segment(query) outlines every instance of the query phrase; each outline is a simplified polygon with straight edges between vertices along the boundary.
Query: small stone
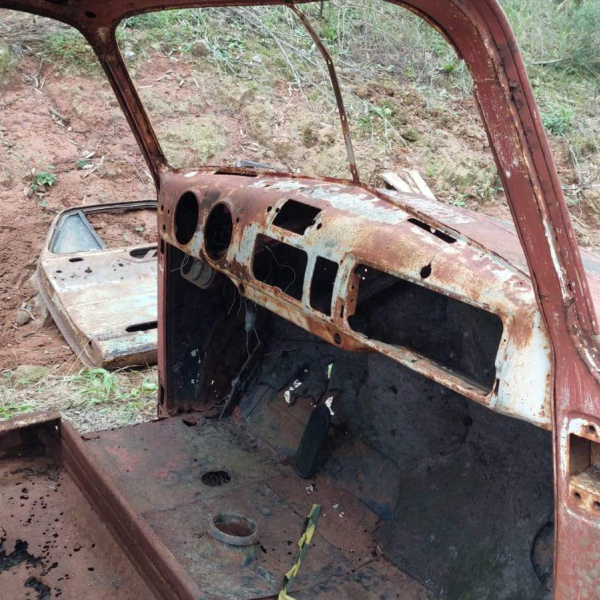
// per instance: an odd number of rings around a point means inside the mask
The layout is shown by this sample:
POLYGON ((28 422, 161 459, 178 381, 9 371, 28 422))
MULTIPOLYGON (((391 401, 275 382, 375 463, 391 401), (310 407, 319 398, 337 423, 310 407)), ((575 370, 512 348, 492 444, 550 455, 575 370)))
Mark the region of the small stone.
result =
POLYGON ((32 318, 31 314, 26 310, 19 308, 17 311, 16 321, 18 326, 23 326, 30 322, 32 318))
POLYGON ((205 45, 201 42, 195 42, 190 49, 190 53, 195 57, 203 57, 208 55, 208 51, 205 45))
POLYGON ((261 56, 257 54, 253 56, 252 61, 255 63, 260 64, 263 62, 261 56))
POLYGON ((36 365, 19 365, 13 372, 13 378, 15 383, 15 387, 20 388, 28 386, 39 382, 49 374, 51 370, 49 367, 36 365))
POLYGON ((0 187, 2 187, 6 189, 10 189, 13 185, 13 179, 12 174, 7 171, 2 171, 4 172, 0 172, 0 187))
POLYGON ((405 140, 409 142, 415 142, 419 139, 419 135, 416 131, 411 129, 403 132, 402 135, 405 140))

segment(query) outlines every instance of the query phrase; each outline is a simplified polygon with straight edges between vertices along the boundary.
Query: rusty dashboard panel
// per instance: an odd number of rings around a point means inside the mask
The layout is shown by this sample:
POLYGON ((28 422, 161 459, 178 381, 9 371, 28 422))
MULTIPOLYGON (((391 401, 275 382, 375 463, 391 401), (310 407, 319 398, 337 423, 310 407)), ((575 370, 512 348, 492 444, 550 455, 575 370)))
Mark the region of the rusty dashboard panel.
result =
POLYGON ((38 266, 38 284, 41 296, 62 333, 79 358, 88 366, 114 368, 155 363, 157 351, 157 270, 156 266, 157 248, 155 243, 108 247, 91 223, 96 217, 116 216, 137 211, 156 211, 156 201, 138 201, 125 203, 97 205, 68 209, 57 216, 49 232, 38 266))
POLYGON ((199 263, 195 268, 209 285, 211 272, 222 272, 234 282, 241 295, 345 350, 379 352, 417 372, 500 413, 520 418, 547 429, 551 429, 550 351, 548 338, 528 275, 449 226, 415 211, 415 205, 431 200, 397 192, 372 192, 352 184, 280 177, 193 172, 169 175, 162 187, 159 202, 160 236, 199 263), (461 333, 450 346, 436 344, 435 335, 423 344, 418 325, 440 306, 447 318, 456 320, 461 333), (388 310, 406 310, 407 318, 401 331, 388 331, 384 322, 372 325, 363 318, 386 299, 386 292, 399 290, 412 309, 392 302, 388 310), (457 356, 472 356, 472 360, 460 361, 457 356))

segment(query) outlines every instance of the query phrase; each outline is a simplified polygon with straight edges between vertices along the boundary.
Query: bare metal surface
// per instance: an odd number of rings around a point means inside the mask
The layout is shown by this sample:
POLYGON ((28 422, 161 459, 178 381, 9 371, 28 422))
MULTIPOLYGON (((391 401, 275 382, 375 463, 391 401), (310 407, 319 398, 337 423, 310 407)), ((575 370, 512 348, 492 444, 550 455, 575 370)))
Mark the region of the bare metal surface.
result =
POLYGON ((238 427, 224 421, 187 424, 183 419, 175 418, 95 435, 85 443, 87 453, 108 472, 132 506, 139 512, 198 585, 203 599, 249 600, 276 597, 283 577, 292 562, 308 508, 314 503, 321 503, 325 508, 292 593, 304 591, 304 598, 327 600, 333 590, 369 600, 376 600, 391 590, 407 600, 425 600, 432 597, 426 589, 376 554, 372 535, 378 520, 375 514, 350 494, 325 477, 317 479, 308 494, 306 481, 301 480, 267 447, 238 427), (255 555, 248 554, 248 547, 233 547, 213 539, 209 534, 209 519, 219 514, 237 512, 258 525, 258 544, 255 555), (202 483, 203 472, 225 468, 232 478, 228 483, 213 488, 202 483), (154 438, 162 441, 150 454, 146 449, 154 438))
MULTIPOLYGON (((126 366, 152 364, 156 362, 157 331, 156 326, 136 331, 143 323, 156 323, 157 315, 156 247, 151 245, 116 248, 92 248, 86 251, 57 253, 53 251, 65 231, 62 225, 72 214, 82 215, 104 213, 119 210, 154 209, 157 203, 146 201, 114 205, 103 205, 67 210, 57 217, 51 227, 39 261, 38 281, 42 297, 62 333, 80 359, 89 366, 116 368, 126 366)), ((77 248, 77 240, 70 240, 70 245, 77 248)))
POLYGON ((23 419, 17 419, 7 423, 0 432, 0 503, 2 515, 0 527, 0 596, 7 599, 28 598, 71 598, 86 597, 91 599, 148 600, 154 597, 106 529, 102 520, 94 511, 65 469, 55 452, 60 421, 53 415, 33 415, 23 419))

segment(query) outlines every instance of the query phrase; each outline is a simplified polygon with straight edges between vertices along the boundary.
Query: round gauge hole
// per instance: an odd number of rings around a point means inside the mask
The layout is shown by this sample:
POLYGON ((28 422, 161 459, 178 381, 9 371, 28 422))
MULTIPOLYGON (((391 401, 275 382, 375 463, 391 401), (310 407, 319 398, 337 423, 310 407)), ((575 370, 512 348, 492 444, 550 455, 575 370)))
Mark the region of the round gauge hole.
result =
POLYGON ((182 274, 187 276, 188 275, 189 275, 192 270, 194 266, 194 259, 187 255, 184 255, 180 268, 182 274))
POLYGON ((229 473, 222 470, 216 471, 209 471, 204 473, 201 477, 202 483, 210 487, 219 487, 227 484, 231 481, 231 477, 229 473))
POLYGON ((182 195, 177 204, 175 211, 174 221, 175 227, 175 238, 180 245, 185 245, 189 243, 195 234, 198 224, 198 218, 199 214, 198 207, 198 202, 194 193, 187 192, 182 195))
POLYGON ((220 203, 214 206, 207 219, 205 227, 205 249, 208 256, 213 260, 218 260, 225 255, 231 243, 233 231, 233 225, 232 216, 229 208, 225 203, 220 203))

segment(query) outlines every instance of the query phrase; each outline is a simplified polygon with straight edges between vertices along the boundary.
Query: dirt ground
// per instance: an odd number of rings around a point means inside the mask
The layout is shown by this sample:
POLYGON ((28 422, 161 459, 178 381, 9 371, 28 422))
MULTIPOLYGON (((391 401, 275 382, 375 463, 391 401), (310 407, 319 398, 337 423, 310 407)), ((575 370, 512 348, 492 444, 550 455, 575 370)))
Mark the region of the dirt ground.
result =
MULTIPOLYGON (((66 208, 80 205, 155 198, 155 191, 133 136, 112 95, 107 83, 98 78, 72 77, 47 67, 39 71, 39 60, 29 59, 22 62, 17 73, 2 83, 0 99, 0 362, 2 369, 11 369, 20 364, 51 365, 70 362, 75 358, 54 324, 34 302, 36 291, 31 282, 40 252, 50 225, 57 213, 66 208), (37 194, 28 194, 32 173, 49 170, 52 165, 56 183, 37 194), (35 318, 22 327, 16 324, 17 310, 24 305, 30 307, 35 318), (88 161, 92 168, 77 168, 78 158, 94 153, 88 161), (38 84, 23 82, 37 73, 38 84)), ((151 221, 146 218, 139 222, 128 215, 130 245, 154 239, 151 221)), ((107 217, 96 217, 103 231, 102 223, 107 217)), ((114 230, 109 242, 115 242, 114 230)))

